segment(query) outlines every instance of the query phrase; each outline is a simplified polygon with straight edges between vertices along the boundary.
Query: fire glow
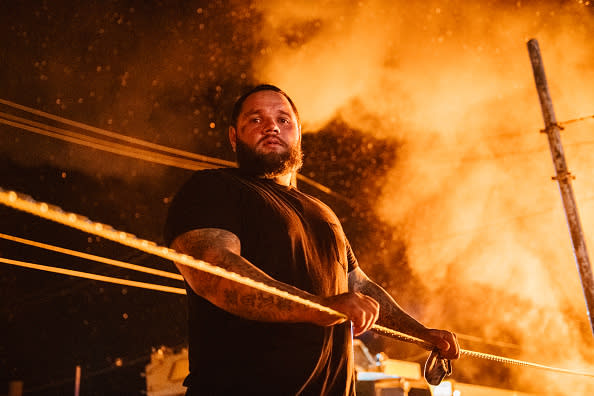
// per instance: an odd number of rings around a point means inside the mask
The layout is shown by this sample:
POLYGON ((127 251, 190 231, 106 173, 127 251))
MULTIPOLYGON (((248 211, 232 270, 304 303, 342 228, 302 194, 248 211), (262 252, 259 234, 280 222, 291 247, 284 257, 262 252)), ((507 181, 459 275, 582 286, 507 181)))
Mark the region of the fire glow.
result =
MULTIPOLYGON (((263 30, 269 46, 258 67, 262 81, 275 81, 294 97, 310 132, 318 130, 336 116, 354 128, 382 137, 392 137, 403 142, 396 167, 391 171, 377 210, 381 217, 399 230, 398 238, 406 239, 409 264, 431 292, 424 318, 455 329, 471 328, 487 339, 512 341, 522 346, 526 354, 537 348, 544 359, 572 366, 588 366, 593 360, 588 320, 557 185, 550 181, 554 173, 545 136, 538 133, 543 124, 525 42, 534 37, 540 42, 557 118, 562 121, 594 113, 594 90, 587 86, 593 79, 594 46, 588 36, 594 24, 592 10, 577 2, 541 2, 537 5, 520 2, 402 2, 369 1, 346 5, 332 1, 313 7, 301 2, 266 2, 260 6, 268 25, 263 30)), ((587 241, 594 233, 594 158, 590 155, 592 120, 569 125, 562 136, 569 168, 577 178, 573 184, 587 241)), ((535 380, 577 392, 585 385, 540 378, 516 378, 519 383, 535 380)), ((360 261, 364 262, 364 252, 359 252, 360 261)))

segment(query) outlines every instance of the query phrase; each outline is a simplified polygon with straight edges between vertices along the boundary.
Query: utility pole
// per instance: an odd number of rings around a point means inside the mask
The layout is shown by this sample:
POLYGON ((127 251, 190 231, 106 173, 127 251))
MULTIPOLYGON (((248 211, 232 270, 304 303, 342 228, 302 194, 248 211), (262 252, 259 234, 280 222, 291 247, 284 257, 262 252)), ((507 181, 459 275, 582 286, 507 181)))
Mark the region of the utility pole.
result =
POLYGON ((79 396, 80 394, 81 371, 81 366, 79 365, 77 365, 75 369, 75 381, 74 392, 74 396, 79 396))
POLYGON ((558 182, 572 241, 575 256, 585 298, 589 318, 592 330, 594 333, 594 282, 590 263, 571 183, 572 176, 568 170, 560 137, 561 128, 557 123, 547 83, 539 47, 537 40, 532 39, 527 42, 536 86, 538 93, 545 125, 544 131, 547 135, 556 175, 553 179, 558 182))
POLYGON ((10 381, 9 384, 8 396, 22 396, 23 394, 23 382, 21 381, 10 381))

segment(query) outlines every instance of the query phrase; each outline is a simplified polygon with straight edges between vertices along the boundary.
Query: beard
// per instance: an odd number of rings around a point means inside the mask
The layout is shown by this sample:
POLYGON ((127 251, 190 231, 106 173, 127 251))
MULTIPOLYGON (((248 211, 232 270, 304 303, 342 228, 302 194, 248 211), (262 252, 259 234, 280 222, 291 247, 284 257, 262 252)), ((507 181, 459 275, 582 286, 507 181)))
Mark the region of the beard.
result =
POLYGON ((291 173, 299 171, 303 163, 303 156, 300 141, 292 147, 281 153, 272 152, 266 153, 258 153, 238 138, 236 141, 236 155, 239 168, 244 172, 251 175, 264 178, 271 179, 291 173))

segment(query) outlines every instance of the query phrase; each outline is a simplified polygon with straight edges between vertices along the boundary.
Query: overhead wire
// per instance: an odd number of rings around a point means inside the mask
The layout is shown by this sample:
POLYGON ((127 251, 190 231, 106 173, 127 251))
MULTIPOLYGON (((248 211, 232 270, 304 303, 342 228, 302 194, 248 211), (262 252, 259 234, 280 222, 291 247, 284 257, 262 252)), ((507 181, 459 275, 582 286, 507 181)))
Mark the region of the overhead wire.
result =
MULTIPOLYGON (((166 247, 159 246, 153 242, 141 239, 131 234, 116 230, 105 224, 94 222, 85 217, 72 213, 66 213, 61 208, 42 202, 38 202, 28 196, 0 188, 0 203, 15 209, 29 213, 100 237, 156 255, 186 266, 215 275, 294 302, 343 319, 349 319, 346 315, 333 309, 296 295, 287 292, 203 261, 175 251, 166 247)), ((594 378, 594 373, 577 370, 565 369, 478 352, 461 349, 460 355, 489 360, 504 364, 542 369, 554 372, 594 378)), ((375 324, 371 329, 377 333, 417 345, 425 349, 431 350, 434 346, 422 339, 375 324)))
MULTIPOLYGON (((183 281, 183 277, 179 274, 138 265, 90 254, 43 243, 22 238, 6 234, 0 233, 0 238, 3 239, 60 253, 113 266, 127 269, 152 275, 159 276, 171 279, 183 281)), ((55 295, 62 295, 64 290, 60 289, 58 292, 54 292, 55 295)), ((43 297, 48 297, 48 292, 42 293, 43 297)), ((87 277, 87 279, 98 280, 96 279, 87 277)), ((26 299, 25 301, 20 303, 27 303, 26 299)), ((61 273, 56 271, 49 271, 54 272, 61 273)))
POLYGON ((198 170, 211 168, 213 166, 196 161, 172 157, 142 149, 134 148, 118 143, 105 141, 86 136, 86 135, 68 131, 62 129, 49 126, 42 128, 38 127, 41 124, 31 121, 23 123, 12 119, 20 119, 20 117, 10 116, 10 118, 6 118, 6 113, 0 113, 0 123, 64 141, 108 152, 159 164, 171 166, 189 170, 198 170))
POLYGON ((87 279, 135 287, 178 294, 186 294, 185 289, 162 285, 152 284, 153 283, 135 281, 114 277, 110 277, 102 275, 66 269, 58 267, 49 266, 17 260, 0 257, 0 262, 6 264, 32 269, 55 273, 64 275, 68 275, 87 279))
MULTIPOLYGON (((165 146, 88 125, 15 103, 4 99, 0 99, 1 104, 42 117, 104 136, 148 148, 150 150, 135 147, 94 137, 45 124, 3 112, 0 112, 0 123, 20 129, 76 144, 125 156, 165 165, 191 170, 197 170, 218 167, 236 167, 236 163, 165 146), (168 154, 156 152, 151 150, 161 151, 168 154)), ((358 207, 355 201, 308 177, 298 174, 297 179, 328 195, 345 202, 354 207, 358 207)))
POLYGON ((562 126, 577 122, 584 121, 590 119, 594 119, 594 114, 592 115, 590 115, 564 121, 560 122, 557 122, 557 124, 562 126))
POLYGON ((124 141, 148 148, 198 160, 202 162, 210 162, 214 164, 230 167, 236 166, 234 162, 198 154, 150 142, 118 133, 95 127, 79 122, 75 121, 49 113, 45 112, 4 99, 0 99, 0 103, 35 115, 43 117, 72 126, 112 138, 124 141))
POLYGON ((0 233, 0 238, 44 249, 69 255, 105 264, 154 275, 183 281, 183 277, 179 274, 147 267, 112 259, 64 248, 26 239, 2 233, 0 233))

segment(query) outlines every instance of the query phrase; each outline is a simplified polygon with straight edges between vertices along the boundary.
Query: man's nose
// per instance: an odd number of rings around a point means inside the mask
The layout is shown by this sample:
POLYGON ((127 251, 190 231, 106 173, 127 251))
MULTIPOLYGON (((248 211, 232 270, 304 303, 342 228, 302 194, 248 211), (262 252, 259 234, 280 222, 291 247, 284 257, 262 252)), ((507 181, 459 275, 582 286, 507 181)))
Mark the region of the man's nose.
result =
POLYGON ((279 133, 280 129, 278 125, 275 121, 274 119, 270 118, 264 120, 264 129, 265 133, 279 133))

